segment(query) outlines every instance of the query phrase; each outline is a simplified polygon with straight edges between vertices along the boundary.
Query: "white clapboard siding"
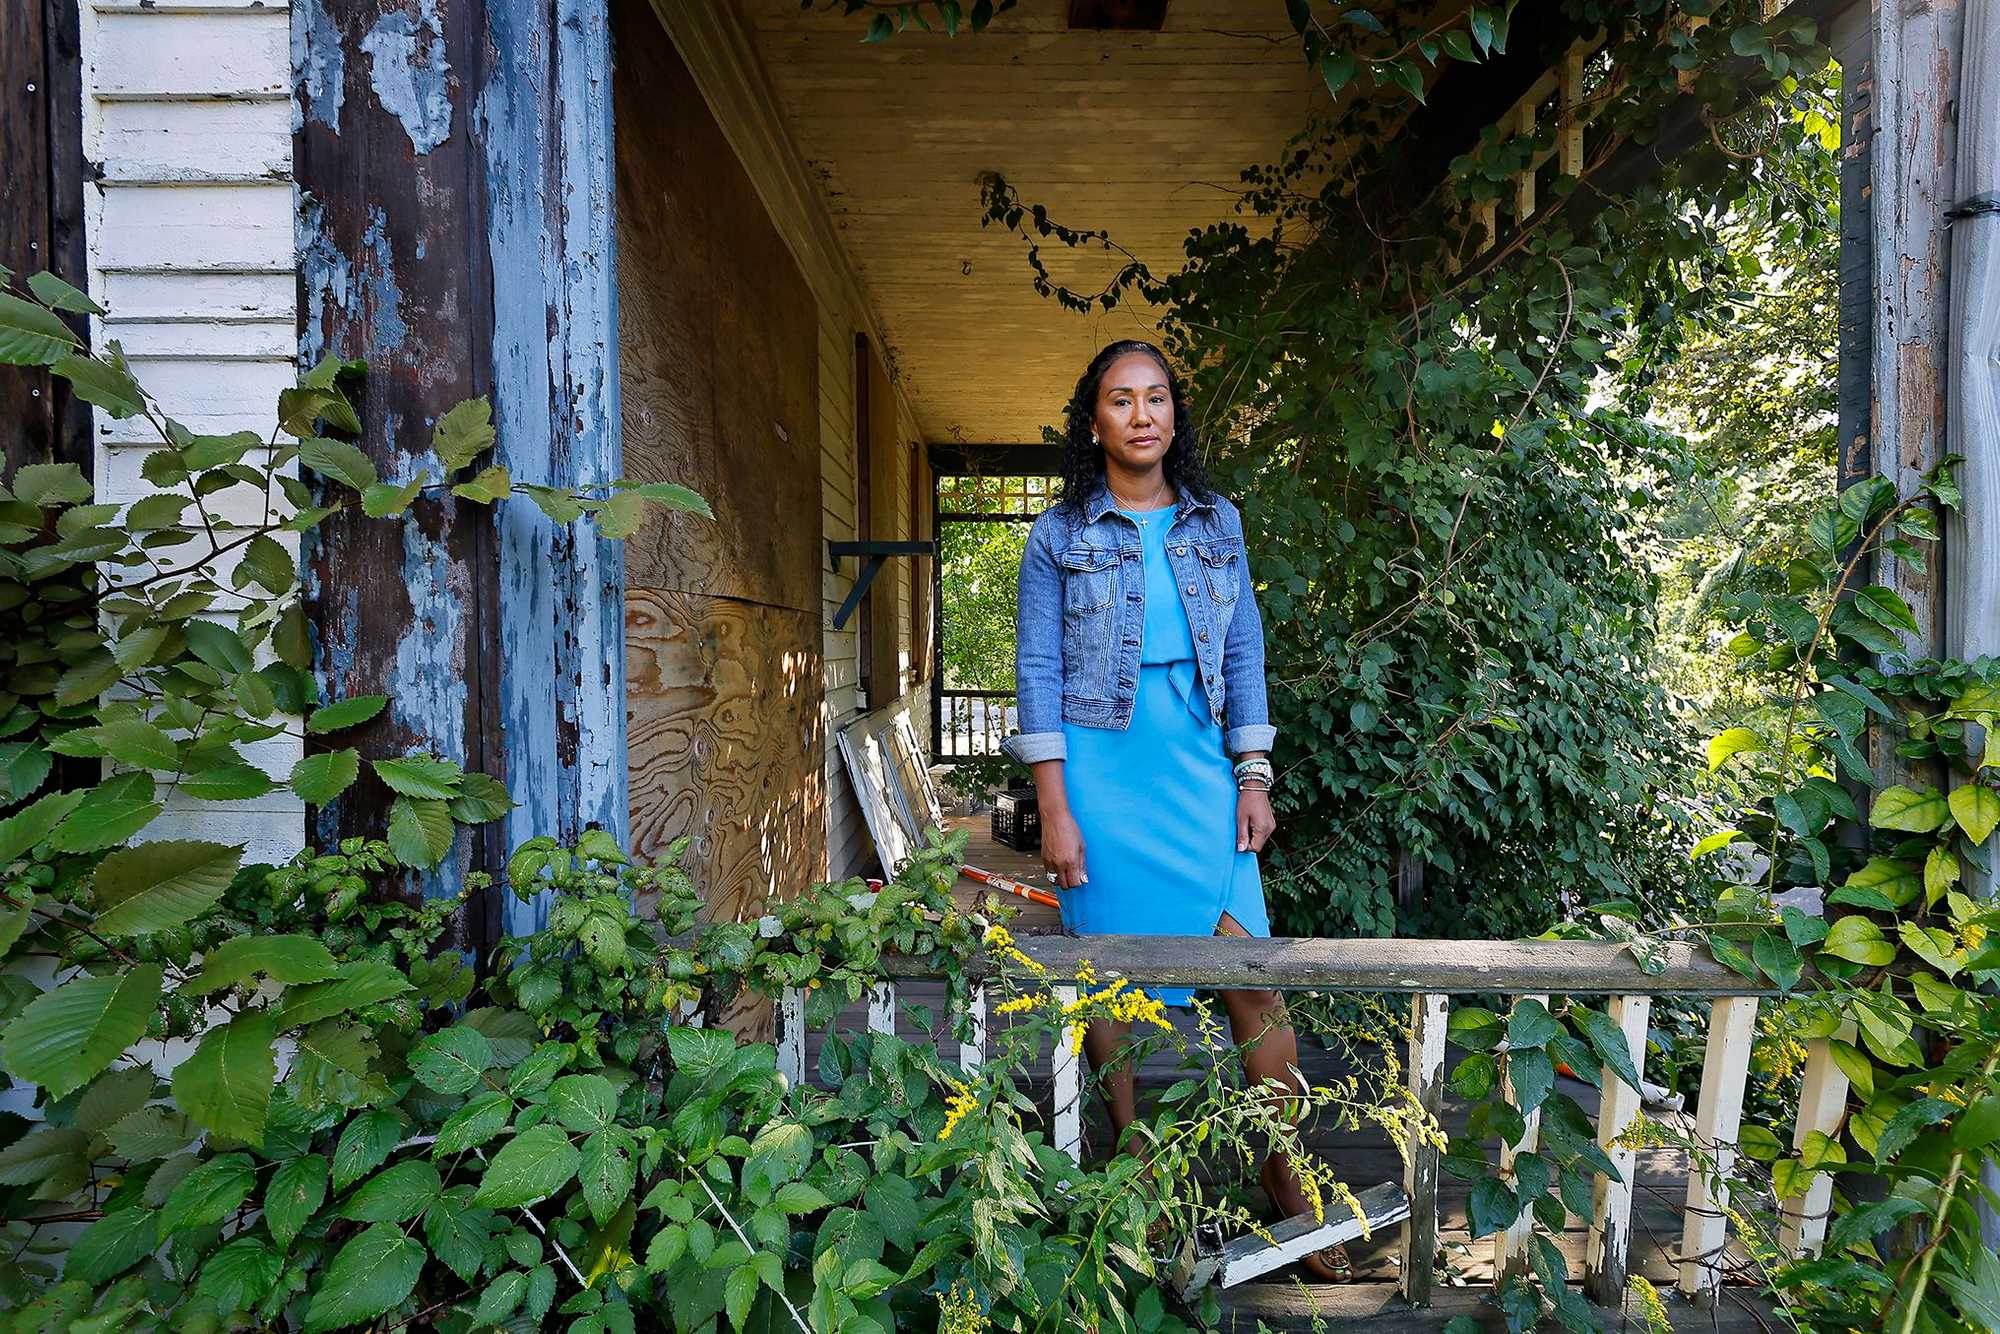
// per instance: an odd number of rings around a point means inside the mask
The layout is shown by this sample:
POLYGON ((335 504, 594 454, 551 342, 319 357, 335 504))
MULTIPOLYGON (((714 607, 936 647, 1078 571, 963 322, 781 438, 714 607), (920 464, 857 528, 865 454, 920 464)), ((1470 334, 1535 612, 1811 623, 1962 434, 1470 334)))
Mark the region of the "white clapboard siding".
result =
MULTIPOLYGON (((296 381, 296 190, 292 181, 290 16, 283 0, 85 0, 80 12, 84 155, 97 169, 85 199, 89 289, 110 313, 91 322, 94 342, 119 341, 139 379, 167 414, 202 434, 250 430, 271 437, 277 392, 296 381)), ((176 793, 147 837, 200 837, 244 845, 247 861, 281 861, 303 845, 304 806, 280 791, 248 802, 197 802, 176 793)), ((126 502, 151 492, 139 470, 158 438, 144 422, 114 422, 99 414, 94 470, 100 498, 126 502)), ((298 736, 283 736, 242 747, 245 758, 277 776, 287 774, 303 748, 298 736)), ((206 499, 210 512, 241 521, 261 514, 266 502, 249 488, 233 488, 206 499)), ((234 557, 219 562, 225 580, 234 557)))
POLYGON ((253 101, 206 100, 185 102, 113 101, 101 105, 103 143, 108 157, 106 181, 114 184, 286 181, 291 175, 292 108, 286 99, 261 99, 253 101))

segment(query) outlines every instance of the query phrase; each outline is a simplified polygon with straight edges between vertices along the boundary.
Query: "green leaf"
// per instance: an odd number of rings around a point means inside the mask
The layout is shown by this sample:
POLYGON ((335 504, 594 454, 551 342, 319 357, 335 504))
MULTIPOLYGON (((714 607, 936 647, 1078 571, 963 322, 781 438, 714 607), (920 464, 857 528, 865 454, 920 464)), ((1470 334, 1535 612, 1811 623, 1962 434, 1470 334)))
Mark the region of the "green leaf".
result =
POLYGON ((198 840, 161 840, 114 852, 100 864, 89 882, 98 912, 95 929, 106 935, 139 935, 183 925, 209 909, 221 898, 241 862, 242 849, 198 840))
POLYGON ((444 414, 437 422, 433 437, 433 448, 448 475, 470 464, 476 457, 494 444, 496 435, 492 422, 492 406, 486 398, 478 397, 461 402, 444 414))
POLYGON ((85 794, 80 792, 61 792, 47 795, 0 823, 0 869, 24 855, 39 844, 83 802, 85 794))
POLYGON ((424 469, 404 484, 385 481, 371 484, 362 493, 364 514, 371 518, 385 518, 403 514, 429 481, 429 469, 424 469))
POLYGON ((445 1029, 422 1039, 411 1052, 411 1071, 423 1084, 440 1093, 453 1095, 467 1092, 479 1083, 481 1075, 492 1065, 493 1052, 490 1040, 476 1029, 460 1025, 445 1029))
POLYGON ((1610 1014, 1573 1004, 1571 1014, 1598 1055, 1625 1085, 1636 1092, 1640 1085, 1639 1072, 1623 1030, 1610 1014))
POLYGON ((1736 754, 1765 750, 1766 744, 1761 736, 1751 729, 1742 727, 1731 727, 1709 740, 1707 747, 1708 770, 1712 773, 1717 771, 1736 754))
POLYGON ((522 483, 521 489, 551 521, 560 526, 565 526, 581 517, 584 511, 574 495, 566 489, 522 483))
POLYGON ((1888 942, 1873 922, 1858 914, 1838 918, 1831 926, 1826 939, 1819 948, 1822 952, 1866 966, 1880 966, 1892 962, 1896 954, 1895 946, 1888 942))
POLYGON ((290 591, 297 581, 297 562, 284 546, 267 534, 261 533, 254 537, 245 549, 235 575, 237 588, 243 587, 245 582, 254 582, 273 595, 281 595, 290 591))
POLYGON ((407 1236, 395 1223, 375 1223, 347 1243, 335 1256, 306 1314, 306 1334, 342 1328, 371 1320, 402 1302, 414 1289, 423 1268, 426 1253, 423 1245, 407 1236))
POLYGON ((402 1222, 420 1214, 442 1195, 443 1184, 437 1168, 424 1159, 411 1159, 393 1165, 360 1184, 346 1200, 340 1211, 343 1217, 361 1222, 402 1222))
POLYGON ((50 1098, 61 1098, 92 1080, 143 1035, 162 993, 163 968, 148 962, 106 976, 78 978, 36 998, 13 1018, 0 1041, 0 1057, 12 1078, 40 1085, 50 1098))
POLYGON ((1942 827, 1951 816, 1945 796, 1934 789, 1927 788, 1920 793, 1901 785, 1895 785, 1878 792, 1871 806, 1869 815, 1871 826, 1917 833, 1932 832, 1942 827))
POLYGON ((528 1287, 527 1275, 519 1271, 509 1271, 496 1277, 482 1292, 472 1318, 472 1326, 480 1328, 500 1325, 516 1310, 527 1295, 528 1287))
POLYGON ((206 954, 201 971, 182 988, 185 993, 204 994, 235 984, 260 973, 287 984, 317 982, 339 975, 340 965, 319 939, 301 934, 241 935, 225 940, 206 954))
POLYGON ((159 728, 141 719, 129 718, 112 721, 94 729, 94 737, 106 755, 119 762, 138 767, 171 771, 179 767, 179 746, 159 728))
POLYGON ((75 395, 84 401, 102 409, 113 419, 128 419, 145 411, 145 395, 123 364, 122 356, 114 360, 73 354, 58 359, 50 368, 51 372, 68 380, 75 395))
POLYGON ((375 1108, 357 1114, 348 1121, 335 1144, 331 1168, 331 1179, 334 1190, 344 1190, 385 1162, 402 1135, 404 1121, 395 1113, 385 1108, 375 1108))
POLYGON ((392 790, 405 797, 447 800, 457 795, 463 769, 455 762, 420 755, 394 759, 378 759, 369 761, 377 775, 392 790))
POLYGON ((1891 589, 1878 585, 1860 589, 1854 596, 1854 605, 1867 617, 1886 628, 1913 634, 1920 633, 1920 627, 1909 605, 1891 589))
POLYGON ((753 1265, 745 1264, 733 1270, 726 1281, 724 1292, 725 1307, 732 1325, 736 1330, 742 1330, 748 1318, 751 1304, 760 1285, 758 1273, 753 1265))
POLYGON ((2000 1139, 2000 1095, 1989 1093, 1972 1103, 1956 1116, 1954 1121, 1952 1143, 1955 1150, 1973 1154, 2000 1139))
POLYGON ((1885 857, 1873 857, 1849 876, 1843 887, 1830 897, 1829 901, 1848 902, 1882 910, 1893 910, 1914 901, 1922 889, 1920 876, 1908 863, 1885 857))
POLYGON ((1506 1021, 1492 1012, 1475 1006, 1461 1006, 1451 1012, 1447 1026, 1448 1037, 1451 1042, 1475 1051, 1489 1051, 1507 1036, 1506 1021))
POLYGON ((275 1171, 264 1196, 264 1219, 282 1250, 289 1250, 293 1241, 325 1202, 328 1182, 328 1162, 319 1153, 285 1161, 275 1171))
POLYGON ((1947 799, 1951 814, 1969 841, 1976 846, 1984 842, 2000 822, 2000 794, 1976 781, 1955 788, 1947 799))
POLYGON ((1503 1230, 1513 1224, 1520 1217, 1520 1204, 1511 1190, 1495 1177, 1485 1176, 1474 1181, 1470 1196, 1471 1237, 1475 1240, 1503 1230))
POLYGON ((675 511, 693 513, 709 519, 714 517, 711 507, 703 497, 687 487, 671 483, 660 482, 633 485, 626 489, 632 494, 675 511))
POLYGON ((240 1152, 222 1155, 195 1168, 174 1187, 160 1211, 157 1223, 159 1236, 163 1241, 180 1231, 206 1227, 221 1221, 243 1204, 256 1184, 256 1173, 249 1155, 240 1152))
POLYGON ((309 805, 324 805, 335 799, 357 780, 360 766, 358 751, 353 748, 305 756, 294 766, 289 779, 292 792, 309 805))
POLYGON ((365 961, 346 964, 341 976, 287 992, 278 1015, 279 1031, 305 1025, 398 995, 413 989, 408 979, 393 966, 377 962, 365 961))
POLYGON ((597 531, 604 537, 616 540, 629 538, 640 530, 645 520, 645 502, 631 491, 622 491, 611 496, 597 515, 596 522, 597 531))
POLYGON ((458 792, 448 803, 449 812, 453 820, 463 824, 477 824, 499 819, 516 806, 503 783, 487 774, 467 771, 460 780, 458 792))
POLYGON ((506 467, 496 465, 484 469, 471 479, 452 487, 452 494, 478 503, 491 504, 499 502, 510 494, 512 483, 509 471, 506 467))
POLYGON ((235 675, 255 669, 254 657, 237 632, 211 621, 191 620, 184 623, 183 630, 190 650, 202 661, 222 672, 235 675))
POLYGON ((1506 1069, 1510 1102, 1524 1114, 1534 1111, 1541 1106, 1554 1086, 1554 1065, 1549 1053, 1539 1047, 1511 1048, 1506 1057, 1506 1069))
POLYGON ((22 366, 47 366, 82 346, 81 342, 58 317, 42 307, 8 293, 0 292, 0 364, 22 366))
POLYGON ((316 734, 346 729, 370 720, 382 711, 387 702, 387 695, 359 695, 336 701, 314 710, 306 722, 307 731, 316 734))
POLYGON ((185 795, 208 801, 233 801, 254 799, 277 789, 279 785, 267 774, 253 765, 240 761, 228 761, 187 775, 177 785, 185 795))
POLYGON ((238 1236, 223 1245, 204 1265, 196 1285, 196 1294, 211 1301, 221 1313, 244 1312, 264 1299, 284 1270, 284 1261, 262 1239, 251 1236, 238 1236))
POLYGON ((204 1033, 195 1051, 175 1068, 172 1084, 176 1103, 196 1122, 212 1132, 261 1146, 275 1074, 275 1047, 276 1026, 269 1010, 244 1011, 229 1021, 204 1033))
POLYGON ((616 1116, 617 1094, 610 1081, 597 1074, 571 1074, 557 1079, 550 1087, 548 1100, 550 1112, 564 1127, 581 1132, 597 1131, 612 1123, 616 1116))
POLYGON ((524 1206, 556 1193, 575 1177, 582 1156, 558 1126, 543 1122, 517 1134, 499 1149, 485 1171, 473 1203, 497 1209, 524 1206))
POLYGON ((362 492, 377 481, 377 471, 371 460, 357 447, 349 443, 318 437, 304 439, 300 446, 298 458, 303 465, 358 492, 362 492))
POLYGON ((107 1213, 76 1237, 69 1247, 64 1269, 65 1278, 100 1287, 159 1248, 155 1210, 136 1207, 128 1207, 107 1213))
POLYGON ((483 1145, 505 1128, 514 1110, 512 1099, 501 1092, 487 1092, 472 1099, 450 1116, 440 1128, 432 1151, 437 1155, 456 1154, 483 1145))
POLYGON ((107 311, 82 291, 50 272, 40 271, 27 278, 27 286, 36 299, 54 310, 72 313, 106 315, 107 311))
POLYGON ((601 1226, 630 1198, 635 1180, 635 1166, 613 1131, 601 1131, 588 1137, 582 1147, 578 1173, 583 1195, 594 1222, 601 1226))
POLYGON ((1561 1032, 1561 1027, 1540 1000, 1530 997, 1517 1000, 1509 1014, 1506 1037, 1510 1052, 1525 1048, 1537 1048, 1545 1045, 1561 1032))
POLYGON ((392 802, 387 840, 398 861, 413 868, 427 869, 440 863, 450 853, 455 834, 447 803, 440 800, 416 800, 399 796, 392 802))

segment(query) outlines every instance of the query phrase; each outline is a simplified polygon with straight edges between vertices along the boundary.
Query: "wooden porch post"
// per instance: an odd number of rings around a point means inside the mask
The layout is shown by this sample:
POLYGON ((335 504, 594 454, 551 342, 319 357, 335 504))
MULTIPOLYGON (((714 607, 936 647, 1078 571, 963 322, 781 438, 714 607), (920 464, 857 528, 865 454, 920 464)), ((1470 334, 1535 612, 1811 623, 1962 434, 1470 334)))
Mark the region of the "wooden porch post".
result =
MULTIPOLYGON (((490 393, 500 440, 494 455, 518 481, 559 485, 609 479, 619 468, 609 115, 610 76, 605 0, 445 0, 416 12, 360 0, 295 0, 293 24, 297 84, 301 359, 366 356, 371 370, 361 398, 363 441, 385 478, 405 479, 436 463, 429 446, 434 421, 462 398, 490 393)), ((579 524, 558 529, 527 505, 492 512, 448 499, 420 501, 403 523, 335 519, 307 557, 321 682, 337 694, 387 692, 391 707, 360 736, 366 755, 395 755, 422 747, 504 779, 520 807, 504 822, 464 836, 426 890, 455 893, 465 870, 497 864, 507 844, 537 833, 571 836, 593 821, 624 835, 622 568, 614 551, 579 524)), ((368 780, 318 817, 319 840, 381 830, 389 795, 368 780)), ((468 945, 490 940, 501 928, 496 900, 468 922, 468 945)), ((509 899, 507 930, 532 930, 538 916, 509 899)))

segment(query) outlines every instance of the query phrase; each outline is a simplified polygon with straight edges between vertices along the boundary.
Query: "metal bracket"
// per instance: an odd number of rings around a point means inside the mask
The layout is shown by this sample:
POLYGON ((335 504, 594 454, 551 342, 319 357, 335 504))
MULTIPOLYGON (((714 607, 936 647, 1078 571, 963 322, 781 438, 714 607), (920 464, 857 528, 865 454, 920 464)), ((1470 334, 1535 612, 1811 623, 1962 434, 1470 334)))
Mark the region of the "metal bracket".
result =
POLYGON ((843 628, 888 556, 909 556, 934 555, 935 542, 929 541, 840 541, 827 539, 830 569, 838 573, 842 556, 857 556, 862 562, 855 583, 833 618, 832 627, 837 630, 843 628))

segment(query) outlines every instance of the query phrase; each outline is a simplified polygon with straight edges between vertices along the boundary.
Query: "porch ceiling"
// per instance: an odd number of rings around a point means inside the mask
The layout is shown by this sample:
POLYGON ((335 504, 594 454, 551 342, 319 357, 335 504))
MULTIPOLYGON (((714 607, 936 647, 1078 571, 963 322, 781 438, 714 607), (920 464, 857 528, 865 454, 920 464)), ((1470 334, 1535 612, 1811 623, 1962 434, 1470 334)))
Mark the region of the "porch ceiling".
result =
MULTIPOLYGON (((866 18, 802 10, 796 0, 741 0, 788 124, 879 319, 923 433, 929 441, 1035 442, 1059 414, 1085 361, 1106 340, 1156 334, 1152 309, 1139 302, 1082 317, 1034 294, 1022 242, 997 228, 981 228, 980 174, 995 170, 1067 226, 1110 228, 1114 239, 1162 273, 1178 266, 1188 230, 1229 217, 1242 167, 1273 158, 1328 95, 1305 66, 1278 0, 1170 0, 1163 32, 1066 31, 1064 2, 1033 0, 999 17, 985 33, 954 38, 912 30, 880 44, 859 44, 866 18)), ((1057 278, 1080 290, 1096 290, 1124 261, 1113 251, 1072 252, 1052 243, 1042 253, 1057 278)))

